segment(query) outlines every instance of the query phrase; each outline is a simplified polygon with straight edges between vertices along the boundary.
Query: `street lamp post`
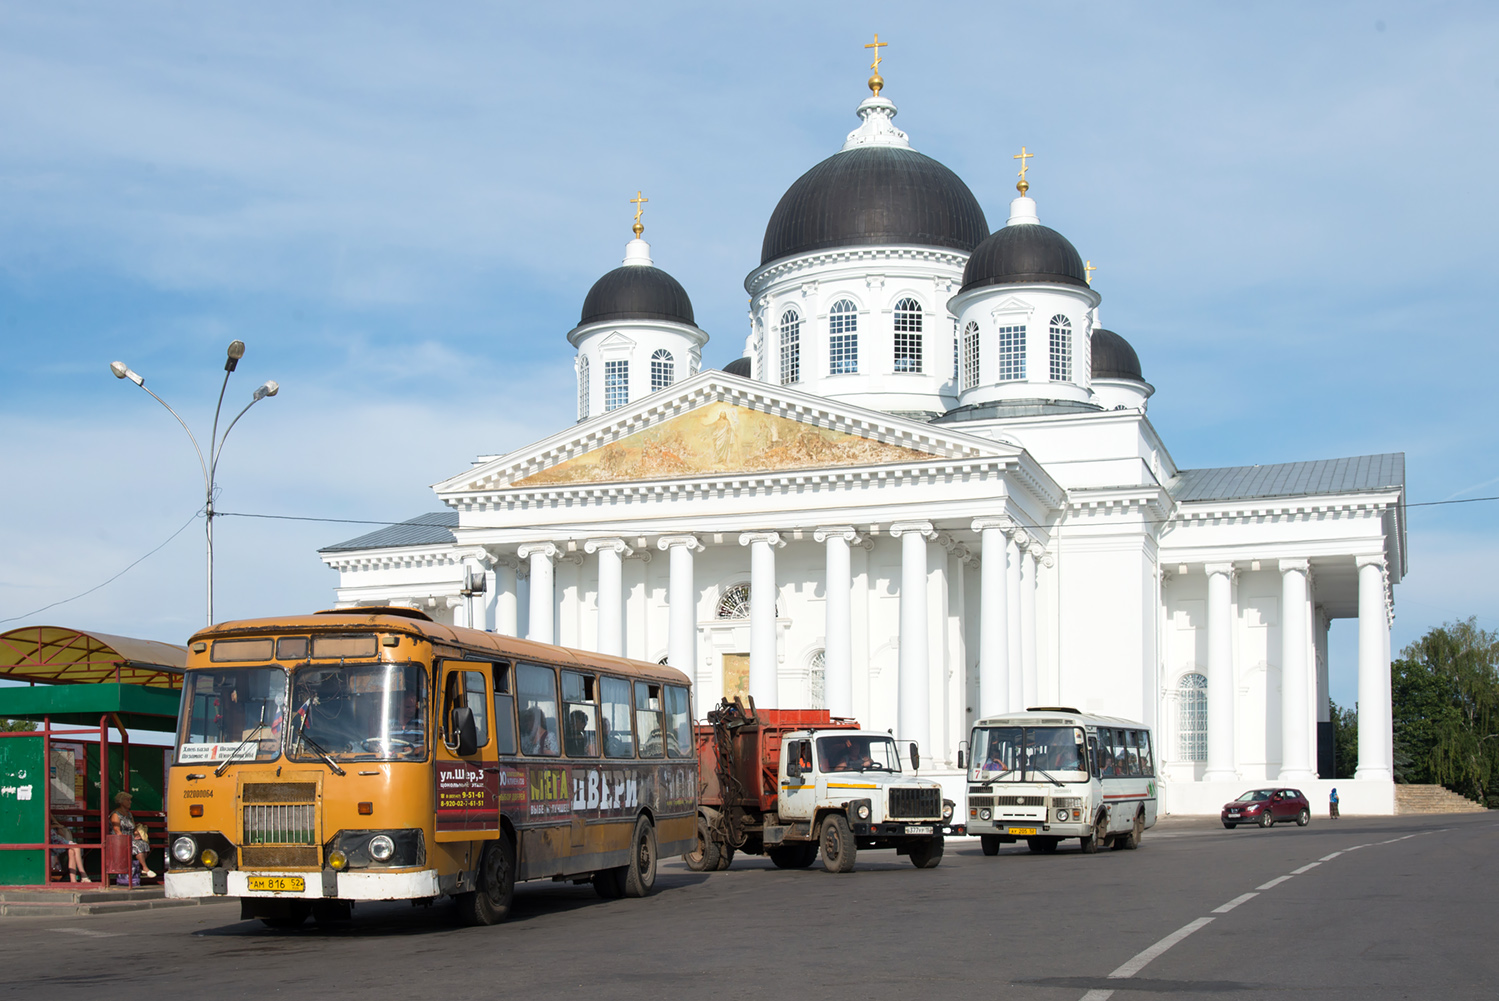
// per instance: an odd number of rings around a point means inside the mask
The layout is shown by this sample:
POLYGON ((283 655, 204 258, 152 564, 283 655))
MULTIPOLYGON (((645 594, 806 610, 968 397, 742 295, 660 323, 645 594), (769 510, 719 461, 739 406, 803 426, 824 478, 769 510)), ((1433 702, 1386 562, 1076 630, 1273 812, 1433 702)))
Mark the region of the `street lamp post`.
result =
POLYGON ((217 463, 225 441, 235 424, 254 404, 267 397, 275 396, 280 388, 273 379, 264 383, 254 391, 251 401, 231 421, 221 438, 217 431, 228 379, 245 353, 245 344, 237 339, 228 346, 224 378, 215 412, 209 452, 206 459, 196 438, 186 423, 169 404, 145 385, 144 378, 133 371, 121 361, 111 362, 110 369, 118 379, 129 379, 159 402, 178 422, 189 436, 199 460, 204 480, 205 500, 207 582, 206 593, 207 624, 213 625, 213 601, 214 567, 213 540, 214 499, 217 463))

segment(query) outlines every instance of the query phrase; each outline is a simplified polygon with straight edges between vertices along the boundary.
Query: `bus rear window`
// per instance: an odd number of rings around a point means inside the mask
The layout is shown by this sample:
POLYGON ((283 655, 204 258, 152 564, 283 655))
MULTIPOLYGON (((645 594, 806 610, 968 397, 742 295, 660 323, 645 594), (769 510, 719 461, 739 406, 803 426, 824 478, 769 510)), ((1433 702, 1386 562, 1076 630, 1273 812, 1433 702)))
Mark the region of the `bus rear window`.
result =
POLYGON ((358 634, 354 635, 335 635, 315 636, 312 640, 312 657, 316 659, 339 658, 358 658, 373 657, 377 655, 377 640, 373 634, 358 634))
POLYGON ((265 661, 273 658, 274 640, 270 638, 219 640, 212 644, 210 658, 213 662, 265 661))

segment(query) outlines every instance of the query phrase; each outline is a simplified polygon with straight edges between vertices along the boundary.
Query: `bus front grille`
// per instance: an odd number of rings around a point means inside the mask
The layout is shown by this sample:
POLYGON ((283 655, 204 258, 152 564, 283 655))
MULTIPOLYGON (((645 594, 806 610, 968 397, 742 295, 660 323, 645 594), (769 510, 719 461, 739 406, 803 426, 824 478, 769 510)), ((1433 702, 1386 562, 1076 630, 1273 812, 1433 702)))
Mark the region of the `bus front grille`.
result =
POLYGON ((279 845, 267 846, 245 847, 240 851, 240 866, 245 869, 316 869, 320 867, 319 848, 315 846, 308 847, 279 845))
POLYGON ((315 804, 265 804, 245 804, 243 822, 244 846, 265 845, 316 845, 315 804))
POLYGON ((1045 797, 1039 796, 1009 795, 1011 796, 996 796, 994 806, 1026 806, 1045 807, 1045 797))
POLYGON ((894 788, 889 790, 887 819, 921 819, 938 818, 942 816, 941 788, 894 788))

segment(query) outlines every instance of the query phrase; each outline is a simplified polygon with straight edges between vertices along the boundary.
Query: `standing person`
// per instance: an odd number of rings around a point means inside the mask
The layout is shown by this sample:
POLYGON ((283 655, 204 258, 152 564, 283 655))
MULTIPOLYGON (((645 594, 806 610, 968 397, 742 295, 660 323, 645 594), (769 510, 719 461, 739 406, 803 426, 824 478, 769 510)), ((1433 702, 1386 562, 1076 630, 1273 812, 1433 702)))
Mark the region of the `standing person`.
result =
POLYGON ((116 794, 113 801, 115 808, 109 816, 111 833, 116 834, 129 834, 132 840, 131 852, 140 867, 141 874, 147 878, 155 878, 158 874, 148 867, 146 855, 150 849, 145 830, 137 825, 130 810, 132 795, 123 791, 116 794))
POLYGON ((1330 819, 1339 819, 1339 797, 1335 787, 1331 789, 1329 803, 1330 819))

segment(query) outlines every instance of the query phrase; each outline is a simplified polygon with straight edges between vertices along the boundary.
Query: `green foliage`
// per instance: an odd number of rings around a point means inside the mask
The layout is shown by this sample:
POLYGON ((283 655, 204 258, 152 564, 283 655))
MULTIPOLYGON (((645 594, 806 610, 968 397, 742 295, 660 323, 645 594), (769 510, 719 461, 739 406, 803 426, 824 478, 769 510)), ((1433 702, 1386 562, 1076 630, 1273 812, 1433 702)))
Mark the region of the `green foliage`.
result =
POLYGON ((1437 783, 1483 803, 1495 792, 1494 785, 1499 778, 1499 634, 1479 629, 1474 618, 1431 629, 1422 639, 1408 646, 1391 666, 1394 734, 1397 759, 1403 755, 1408 763, 1397 762, 1397 778, 1402 781, 1437 783))
POLYGON ((28 732, 37 729, 37 723, 27 720, 5 719, 0 719, 0 732, 28 732))
POLYGON ((1335 777, 1341 779, 1349 779, 1353 777, 1358 763, 1357 713, 1356 708, 1343 708, 1332 702, 1330 706, 1330 718, 1333 725, 1334 754, 1335 758, 1335 777))

